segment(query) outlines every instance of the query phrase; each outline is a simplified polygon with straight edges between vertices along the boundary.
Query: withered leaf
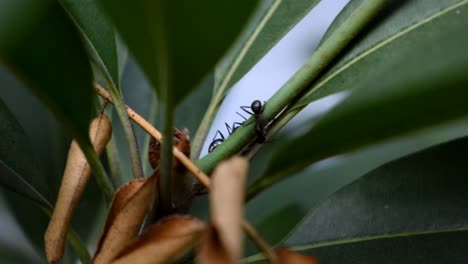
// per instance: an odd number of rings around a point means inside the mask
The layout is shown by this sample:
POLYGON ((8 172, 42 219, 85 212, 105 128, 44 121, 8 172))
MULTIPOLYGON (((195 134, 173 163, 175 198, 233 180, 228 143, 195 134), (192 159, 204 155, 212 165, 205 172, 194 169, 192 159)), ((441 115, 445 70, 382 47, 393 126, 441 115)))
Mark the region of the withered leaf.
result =
MULTIPOLYGON (((190 156, 190 139, 188 130, 185 128, 181 129, 181 130, 174 128, 174 146, 178 148, 179 150, 187 156, 190 156)), ((159 165, 161 153, 161 146, 159 142, 152 136, 149 143, 149 147, 148 158, 150 163, 153 169, 157 168, 159 165)), ((174 169, 178 169, 181 165, 178 160, 174 159, 174 169)))
POLYGON ((243 209, 245 189, 245 184, 249 162, 246 158, 236 157, 231 158, 231 159, 224 161, 217 166, 213 174, 212 178, 210 198, 211 210, 211 226, 208 233, 204 237, 197 259, 199 263, 237 263, 242 256, 243 241, 242 236, 242 228, 241 224, 244 218, 243 209))
MULTIPOLYGON (((77 205, 84 190, 91 174, 91 169, 84 155, 76 141, 72 141, 69 151, 65 170, 56 204, 50 221, 44 237, 45 243, 45 249, 47 258, 50 263, 55 263, 59 261, 63 255, 66 235, 67 230, 77 205)), ((94 148, 97 154, 101 154, 111 137, 112 129, 109 119, 104 115, 100 115, 91 122, 89 135, 94 148)))
POLYGON ((112 264, 123 264, 127 263, 138 264, 172 263, 191 250, 199 241, 206 228, 206 224, 196 218, 179 215, 173 215, 162 219, 148 228, 141 237, 138 238, 123 251, 112 264))
POLYGON ((143 222, 145 215, 151 207, 155 197, 157 178, 158 174, 154 174, 148 178, 134 180, 118 189, 115 194, 107 217, 103 232, 99 241, 94 258, 94 263, 110 263, 137 236, 143 222))

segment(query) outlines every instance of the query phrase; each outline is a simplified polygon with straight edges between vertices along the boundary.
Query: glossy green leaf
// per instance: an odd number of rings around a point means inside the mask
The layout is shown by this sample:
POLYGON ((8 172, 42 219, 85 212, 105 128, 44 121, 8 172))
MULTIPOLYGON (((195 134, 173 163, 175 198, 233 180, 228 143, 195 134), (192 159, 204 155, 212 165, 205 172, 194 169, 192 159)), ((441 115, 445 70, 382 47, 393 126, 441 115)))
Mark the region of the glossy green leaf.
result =
POLYGON ((36 168, 35 163, 30 145, 26 136, 22 128, 13 115, 2 101, 0 99, 0 120, 2 120, 0 127, 0 135, 2 135, 2 139, 0 142, 0 184, 5 187, 19 194, 27 197, 47 207, 48 205, 50 208, 50 203, 35 189, 31 185, 22 175, 28 175, 30 179, 38 175, 36 168))
POLYGON ((468 138, 465 138, 438 146, 387 164, 371 172, 359 180, 345 187, 327 199, 311 212, 286 241, 286 245, 305 250, 309 253, 315 254, 324 263, 454 263, 468 257, 465 250, 456 245, 468 243, 468 195, 466 191, 468 167, 466 161, 468 146, 468 138))
POLYGON ((405 36, 404 41, 389 44, 381 52, 388 55, 386 59, 372 65, 378 70, 368 77, 349 84, 354 87, 351 95, 322 118, 303 136, 286 142, 274 155, 264 176, 253 184, 249 192, 249 197, 289 175, 300 170, 313 163, 326 158, 397 137, 459 118, 467 115, 466 104, 468 97, 468 77, 465 70, 468 66, 468 53, 464 52, 468 42, 468 35, 464 33, 468 24, 468 1, 454 9, 449 10, 428 22, 417 31, 405 36))
MULTIPOLYGON (((297 224, 304 216, 307 210, 295 203, 291 203, 285 207, 279 207, 271 208, 271 214, 264 218, 254 224, 257 231, 268 244, 274 245, 282 241, 297 224)), ((245 255, 250 255, 259 251, 259 250, 256 244, 249 240, 247 240, 246 246, 245 255)))
POLYGON ((295 1, 275 0, 266 1, 259 9, 256 15, 249 25, 247 29, 231 51, 217 68, 216 75, 216 79, 215 92, 223 95, 265 55, 278 41, 302 19, 321 0, 299 0, 295 1))
MULTIPOLYGON (((277 228, 270 228, 269 220, 274 222, 283 221, 281 217, 276 219, 269 217, 280 208, 302 208, 304 211, 296 211, 295 222, 289 221, 289 229, 287 233, 293 231, 293 227, 299 223, 306 215, 308 211, 316 207, 325 199, 346 185, 358 179, 375 168, 399 158, 425 149, 432 146, 463 137, 468 136, 468 118, 460 121, 436 128, 431 128, 395 141, 384 143, 323 161, 305 171, 286 179, 280 183, 269 188, 247 204, 246 211, 247 217, 254 222, 259 230, 263 230, 262 234, 277 233, 277 228)), ((272 244, 276 244, 285 239, 287 235, 283 233, 283 237, 267 241, 272 244)), ((267 157, 263 158, 259 155, 260 160, 255 159, 251 167, 255 167, 257 163, 263 163, 267 157)), ((260 173, 253 171, 250 176, 254 177, 260 173)))
POLYGON ((168 78, 174 90, 174 103, 180 102, 209 71, 219 59, 240 31, 242 26, 255 6, 257 1, 243 0, 230 3, 222 3, 218 1, 155 1, 141 0, 129 2, 121 1, 101 0, 102 5, 109 15, 130 51, 145 73, 153 87, 160 95, 165 94, 159 84, 162 78, 168 78), (160 57, 166 55, 168 59, 160 57))
POLYGON ((2 0, 0 3, 0 50, 3 50, 14 45, 21 38, 23 33, 29 30, 33 27, 37 19, 41 17, 53 1, 34 1, 20 0, 16 1, 8 0, 2 0))
MULTIPOLYGON (((21 32, 15 32, 15 41, 7 45, 0 46, 0 60, 4 63, 25 82, 32 91, 43 100, 66 125, 73 132, 71 133, 83 142, 89 142, 88 135, 88 126, 91 116, 93 104, 93 92, 91 84, 92 80, 90 66, 87 60, 87 56, 80 39, 72 23, 58 4, 52 1, 43 1, 45 6, 38 15, 25 19, 32 24, 21 32)), ((26 2, 33 3, 37 1, 28 1, 22 0, 17 2, 24 3, 23 7, 15 14, 20 17, 25 16, 20 11, 28 11, 32 4, 27 5, 26 2)), ((2 3, 10 4, 18 0, 3 0, 2 3)), ((12 25, 16 21, 12 19, 5 26, 12 25)), ((1 35, 0 40, 9 37, 8 35, 1 35)))
POLYGON ((2 226, 0 230, 0 258, 3 262, 15 264, 28 263, 39 263, 37 264, 47 263, 46 259, 41 257, 39 253, 33 248, 30 242, 21 232, 21 227, 17 225, 11 211, 11 209, 6 202, 1 192, 0 193, 0 222, 2 226))
MULTIPOLYGON (((15 172, 11 171, 7 174, 0 173, 1 176, 15 176, 26 180, 33 193, 39 194, 45 202, 45 207, 51 207, 49 201, 55 201, 63 173, 70 141, 64 128, 60 126, 49 111, 32 95, 26 89, 20 82, 16 80, 0 66, 0 85, 7 89, 0 89, 0 96, 14 115, 16 126, 9 126, 8 118, 4 114, 1 120, 5 120, 5 127, 1 128, 16 127, 15 131, 11 130, 2 130, 0 134, 5 137, 13 137, 17 140, 2 142, 5 144, 14 142, 15 145, 8 148, 8 158, 19 164, 19 169, 15 172)), ((43 254, 43 237, 49 218, 35 203, 31 202, 32 197, 25 195, 30 199, 25 199, 13 193, 1 188, 0 192, 4 195, 10 208, 14 208, 13 215, 38 252, 43 254)), ((94 180, 91 180, 77 209, 72 225, 77 232, 85 239, 89 236, 91 227, 97 220, 95 216, 102 202, 102 194, 98 189, 94 180)), ((8 178, 9 185, 18 182, 23 183, 23 181, 8 178)), ((70 251, 69 257, 76 258, 74 251, 70 251)), ((15 186, 17 193, 25 188, 15 186)), ((5 166, 0 171, 5 172, 5 166)))
MULTIPOLYGON (((409 1, 390 1, 375 20, 372 26, 353 41, 347 50, 337 59, 324 76, 317 81, 311 86, 309 91, 295 107, 302 107, 316 100, 337 92, 356 88, 353 83, 358 80, 365 79, 377 73, 380 69, 376 66, 399 53, 404 52, 404 47, 408 42, 409 35, 416 34, 428 34, 431 30, 424 26, 451 9, 455 8, 459 5, 467 1, 455 0, 442 1, 434 0, 413 0, 409 1), (388 46, 396 47, 401 46, 402 48, 390 51, 388 50, 388 46)), ((348 4, 334 21, 323 38, 322 43, 349 17, 363 0, 352 0, 348 4)), ((411 45, 405 49, 416 48, 411 45)))
POLYGON ((102 77, 103 82, 111 95, 115 109, 124 129, 124 133, 129 149, 133 178, 139 178, 143 177, 143 172, 139 155, 138 147, 132 126, 126 113, 124 101, 121 95, 120 86, 121 74, 127 58, 126 50, 117 38, 113 26, 108 20, 102 11, 100 6, 96 0, 77 1, 75 0, 62 0, 63 5, 70 15, 81 32, 84 39, 85 39, 92 58, 98 70, 96 78, 102 77))
POLYGON ((360 243, 353 243, 344 245, 306 250, 301 250, 300 253, 315 255, 324 263, 350 264, 367 263, 377 263, 388 264, 399 263, 403 264, 426 263, 462 263, 467 259, 465 246, 468 240, 468 230, 453 230, 417 235, 409 236, 405 234, 397 237, 390 237, 376 241, 364 241, 360 243))
POLYGON ((71 0, 61 0, 62 4, 76 24, 93 53, 96 64, 100 66, 101 71, 107 75, 106 77, 114 83, 114 86, 119 87, 120 82, 119 73, 121 71, 118 57, 117 42, 113 26, 108 22, 107 18, 101 10, 96 0, 87 0, 83 1, 71 0))

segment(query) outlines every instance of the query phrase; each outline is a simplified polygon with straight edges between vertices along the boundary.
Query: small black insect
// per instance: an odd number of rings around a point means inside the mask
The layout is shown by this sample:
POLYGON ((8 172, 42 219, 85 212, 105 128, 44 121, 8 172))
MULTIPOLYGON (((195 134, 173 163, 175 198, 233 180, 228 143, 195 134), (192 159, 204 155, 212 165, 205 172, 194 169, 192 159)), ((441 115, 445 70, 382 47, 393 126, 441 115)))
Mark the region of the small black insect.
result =
POLYGON ((251 106, 241 106, 241 109, 255 117, 255 132, 257 136, 256 142, 261 144, 265 142, 266 138, 266 120, 264 120, 261 116, 262 113, 264 109, 264 104, 262 105, 261 101, 257 100, 256 100, 251 103, 251 106), (250 108, 252 111, 247 110, 250 108))
MULTIPOLYGON (((210 153, 218 146, 225 141, 226 138, 225 137, 223 133, 219 130, 218 129, 215 135, 215 136, 209 146, 209 150, 208 148, 209 153, 210 153)), ((247 120, 244 116, 237 112, 236 113, 241 116, 244 120, 243 122, 233 122, 232 127, 228 125, 230 124, 225 123, 226 128, 228 132, 229 136, 233 134, 239 127, 243 125, 243 123, 247 120)))

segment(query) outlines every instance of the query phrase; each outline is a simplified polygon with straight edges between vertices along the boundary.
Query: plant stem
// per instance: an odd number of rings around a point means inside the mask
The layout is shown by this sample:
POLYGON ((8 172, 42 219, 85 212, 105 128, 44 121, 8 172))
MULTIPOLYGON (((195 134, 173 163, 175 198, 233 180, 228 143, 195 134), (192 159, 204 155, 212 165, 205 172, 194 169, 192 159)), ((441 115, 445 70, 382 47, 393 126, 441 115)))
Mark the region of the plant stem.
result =
POLYGON ((120 186, 124 183, 124 180, 122 179, 120 163, 120 159, 119 157, 117 145, 114 138, 111 138, 109 142, 106 147, 106 153, 107 159, 109 164, 108 164, 110 172, 110 179, 114 188, 118 188, 120 186))
POLYGON ((192 144, 191 149, 191 159, 195 159, 199 157, 203 144, 209 130, 209 128, 213 121, 215 117, 215 111, 219 108, 219 104, 221 100, 216 93, 213 99, 212 99, 198 128, 195 135, 194 140, 190 143, 192 144))
POLYGON ((265 257, 267 259, 272 263, 279 263, 279 261, 275 253, 271 247, 262 239, 260 237, 257 233, 255 229, 251 224, 244 220, 242 223, 242 226, 245 231, 256 244, 262 250, 265 257))
MULTIPOLYGON (((316 79, 319 75, 332 61, 351 41, 371 20, 386 3, 388 1, 382 0, 365 0, 361 4, 348 19, 341 24, 336 30, 316 51, 305 65, 289 79, 287 83, 270 98, 264 107, 262 118, 269 121, 274 120, 281 111, 293 100, 307 89, 309 88, 309 84, 316 79)), ((212 171, 216 164, 240 151, 242 147, 246 146, 254 135, 253 125, 246 127, 241 127, 222 144, 217 147, 212 153, 197 161, 197 165, 204 171, 208 173, 212 171)), ((246 122, 251 122, 252 118, 251 119, 246 122)))
POLYGON ((160 200, 161 205, 164 212, 169 212, 172 210, 173 196, 177 191, 175 188, 182 182, 174 178, 179 175, 172 173, 173 166, 173 156, 172 152, 173 146, 173 110, 172 103, 166 102, 163 103, 164 107, 164 126, 163 128, 164 140, 161 141, 161 146, 162 150, 161 152, 159 188, 160 200))
POLYGON ((165 13, 167 6, 163 1, 157 1, 157 6, 156 23, 154 26, 156 37, 154 41, 155 49, 155 59, 157 67, 156 70, 159 89, 161 93, 161 101, 163 112, 163 131, 164 139, 161 143, 161 148, 160 171, 159 182, 158 186, 159 190, 160 206, 163 212, 171 212, 174 200, 173 196, 178 194, 177 190, 182 184, 181 176, 173 173, 173 156, 172 152, 173 146, 173 129, 174 103, 172 81, 172 76, 168 43, 168 38, 166 30, 167 23, 165 13))
POLYGON ((103 194, 106 202, 109 204, 113 198, 114 189, 96 153, 89 142, 84 142, 79 138, 76 139, 88 162, 94 175, 95 175, 97 183, 103 194))
MULTIPOLYGON (((145 134, 145 136, 142 154, 142 160, 145 161, 145 162, 143 166, 143 170, 145 175, 151 175, 153 169, 148 161, 149 146, 150 138, 151 140, 151 135, 147 134, 145 134)), ((153 95, 150 105, 150 110, 148 116, 148 120, 155 120, 157 117, 157 100, 154 94, 153 95)))
POLYGON ((121 95, 114 85, 112 81, 106 81, 111 96, 114 102, 114 106, 122 126, 128 146, 132 169, 133 178, 136 179, 143 178, 143 172, 138 145, 134 131, 134 130, 125 110, 125 105, 121 95))

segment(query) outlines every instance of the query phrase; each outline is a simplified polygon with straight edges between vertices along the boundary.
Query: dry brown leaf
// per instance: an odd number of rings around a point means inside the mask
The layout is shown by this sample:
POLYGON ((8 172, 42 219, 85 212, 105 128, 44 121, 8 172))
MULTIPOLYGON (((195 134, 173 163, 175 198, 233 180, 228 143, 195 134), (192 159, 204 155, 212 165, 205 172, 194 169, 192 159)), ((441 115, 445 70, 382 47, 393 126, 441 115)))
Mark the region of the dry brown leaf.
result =
MULTIPOLYGON (((181 130, 174 128, 174 146, 178 148, 181 152, 185 154, 185 156, 190 156, 190 139, 188 130, 185 128, 181 129, 181 130)), ((151 137, 149 144, 148 158, 151 165, 153 169, 157 168, 159 166, 161 151, 161 146, 159 142, 153 137, 151 137)), ((176 169, 185 168, 179 163, 181 162, 174 157, 174 168, 176 169)))
POLYGON ((243 208, 246 176, 249 163, 247 159, 239 157, 234 157, 219 164, 214 171, 212 178, 210 198, 211 210, 211 219, 212 225, 200 248, 198 259, 198 263, 237 263, 242 256, 243 241, 242 234, 243 208))
POLYGON ((197 263, 204 264, 210 264, 225 263, 227 264, 236 263, 236 261, 232 256, 227 250, 220 238, 218 230, 211 224, 203 236, 201 245, 198 250, 197 259, 197 263))
MULTIPOLYGON (((72 218, 74 212, 91 174, 91 169, 85 157, 78 144, 73 140, 70 147, 65 170, 56 204, 50 221, 44 237, 45 241, 45 249, 47 258, 50 263, 55 263, 59 261, 63 255, 66 235, 67 230, 72 218)), ((90 138, 97 155, 101 154, 111 137, 112 129, 109 119, 105 115, 101 115, 92 121, 90 128, 90 138)))
POLYGON ((300 254, 287 248, 283 247, 276 250, 276 253, 281 264, 317 264, 319 263, 317 259, 313 256, 311 256, 300 254))
POLYGON ((172 263, 190 251, 199 241, 206 228, 206 224, 195 218, 179 215, 173 215, 163 219, 149 227, 141 237, 137 239, 123 251, 113 264, 123 264, 128 263, 137 264, 172 263))
POLYGON ((155 195, 157 178, 158 174, 156 173, 148 178, 134 180, 118 189, 114 195, 112 202, 101 237, 98 244, 94 259, 94 263, 109 263, 137 236, 140 229, 146 213, 147 213, 152 205, 155 195))

